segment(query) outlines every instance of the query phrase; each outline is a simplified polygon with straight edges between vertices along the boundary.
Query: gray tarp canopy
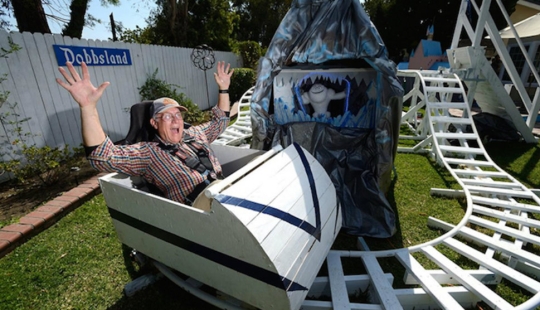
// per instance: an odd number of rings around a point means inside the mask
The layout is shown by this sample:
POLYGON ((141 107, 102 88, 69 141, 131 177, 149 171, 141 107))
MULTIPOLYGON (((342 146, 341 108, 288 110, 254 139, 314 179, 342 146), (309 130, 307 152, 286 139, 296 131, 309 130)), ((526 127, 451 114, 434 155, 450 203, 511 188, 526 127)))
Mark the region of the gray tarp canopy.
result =
POLYGON ((284 147, 296 142, 309 151, 322 164, 335 186, 342 210, 344 229, 350 234, 377 237, 389 237, 396 232, 396 219, 395 212, 385 195, 391 189, 391 177, 399 133, 403 90, 396 76, 396 66, 388 57, 384 43, 358 0, 322 1, 296 0, 292 5, 276 32, 265 56, 260 59, 257 80, 251 103, 253 134, 252 149, 268 149, 280 143, 284 147), (317 113, 315 103, 311 103, 313 110, 308 110, 310 98, 305 96, 313 86, 324 82, 325 89, 334 96, 326 113, 317 113), (330 107, 339 106, 340 111, 331 113, 330 107))

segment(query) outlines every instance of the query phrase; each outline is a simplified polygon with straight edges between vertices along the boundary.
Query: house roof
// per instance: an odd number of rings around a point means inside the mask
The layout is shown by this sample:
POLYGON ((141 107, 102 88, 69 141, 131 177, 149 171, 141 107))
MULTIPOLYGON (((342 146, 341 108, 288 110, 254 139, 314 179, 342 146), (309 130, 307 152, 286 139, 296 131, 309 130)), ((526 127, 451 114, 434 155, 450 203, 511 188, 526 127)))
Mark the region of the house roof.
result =
POLYGON ((423 40, 421 41, 424 57, 433 56, 438 56, 442 55, 442 51, 440 43, 441 42, 429 40, 423 40))
POLYGON ((400 70, 407 70, 409 67, 409 62, 401 62, 397 65, 397 69, 400 70))

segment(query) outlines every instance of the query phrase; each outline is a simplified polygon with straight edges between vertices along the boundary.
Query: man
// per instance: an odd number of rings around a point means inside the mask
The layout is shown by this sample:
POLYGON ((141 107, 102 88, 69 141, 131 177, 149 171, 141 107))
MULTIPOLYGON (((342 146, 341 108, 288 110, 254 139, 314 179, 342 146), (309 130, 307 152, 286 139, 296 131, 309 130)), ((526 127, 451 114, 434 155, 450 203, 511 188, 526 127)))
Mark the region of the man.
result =
POLYGON ((67 90, 79 105, 81 114, 83 144, 86 148, 88 161, 97 170, 107 172, 119 172, 133 176, 141 176, 148 182, 156 186, 167 198, 183 203, 192 203, 198 194, 207 184, 220 177, 221 167, 209 145, 213 141, 225 130, 229 122, 228 114, 230 105, 228 90, 234 69, 230 70, 230 65, 219 61, 214 76, 219 88, 218 104, 212 110, 212 118, 209 122, 184 130, 182 112, 188 110, 169 97, 157 99, 153 102, 153 115, 150 123, 157 132, 156 141, 119 146, 114 144, 106 135, 100 122, 96 104, 110 83, 105 81, 97 88, 92 84, 86 63, 81 63, 82 79, 71 63, 66 64, 69 74, 60 66, 59 71, 66 80, 56 79, 57 83, 67 90))

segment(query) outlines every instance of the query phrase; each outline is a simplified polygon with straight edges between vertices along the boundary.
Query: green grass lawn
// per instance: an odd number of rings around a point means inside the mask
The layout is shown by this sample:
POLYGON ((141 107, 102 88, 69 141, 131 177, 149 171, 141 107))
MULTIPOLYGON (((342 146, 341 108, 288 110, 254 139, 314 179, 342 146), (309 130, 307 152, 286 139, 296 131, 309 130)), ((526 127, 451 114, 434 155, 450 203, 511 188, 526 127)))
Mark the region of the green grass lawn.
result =
MULTIPOLYGON (((45 231, 24 244, 0 260, 0 309, 214 309, 213 307, 195 298, 167 280, 162 280, 129 298, 123 296, 123 286, 143 273, 129 259, 130 250, 118 241, 102 196, 98 195, 45 231)), ((441 232, 429 229, 426 224, 429 215, 454 224, 460 221, 464 213, 464 205, 458 200, 429 196, 430 188, 460 188, 445 169, 434 165, 425 155, 398 154, 395 164, 397 172, 388 199, 398 212, 398 232, 392 238, 384 239, 366 238, 371 250, 406 247, 424 242, 440 236, 441 232)), ((490 143, 485 147, 497 164, 531 188, 540 188, 539 146, 513 143, 490 143)), ((355 250, 356 237, 340 235, 333 248, 355 250)), ((502 285, 499 290, 502 294, 507 287, 502 285)), ((397 275, 395 279, 400 280, 401 276, 397 275)))

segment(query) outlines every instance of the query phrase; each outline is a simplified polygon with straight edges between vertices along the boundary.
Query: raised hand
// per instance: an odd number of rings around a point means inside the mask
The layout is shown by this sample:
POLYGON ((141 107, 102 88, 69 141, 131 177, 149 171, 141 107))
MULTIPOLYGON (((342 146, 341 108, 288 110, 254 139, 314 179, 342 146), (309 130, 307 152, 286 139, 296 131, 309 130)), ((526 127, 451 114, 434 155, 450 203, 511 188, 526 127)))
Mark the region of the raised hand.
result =
POLYGON ((109 86, 110 82, 103 82, 97 89, 91 82, 87 66, 84 62, 81 63, 82 73, 82 79, 71 63, 67 61, 66 65, 69 71, 69 75, 63 67, 59 67, 59 70, 65 80, 65 81, 59 78, 56 79, 57 83, 69 92, 81 108, 90 107, 95 107, 98 101, 101 97, 105 89, 109 86))
POLYGON ((220 90, 225 90, 229 88, 230 82, 231 77, 234 72, 234 69, 230 70, 230 64, 229 62, 225 68, 225 62, 223 61, 218 61, 217 68, 217 72, 214 73, 215 80, 218 85, 220 90))

